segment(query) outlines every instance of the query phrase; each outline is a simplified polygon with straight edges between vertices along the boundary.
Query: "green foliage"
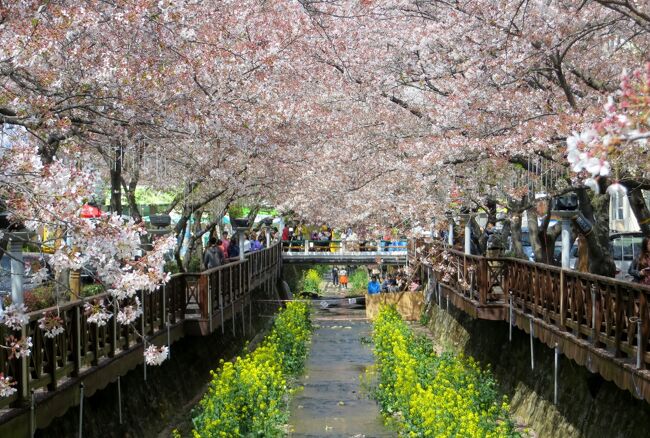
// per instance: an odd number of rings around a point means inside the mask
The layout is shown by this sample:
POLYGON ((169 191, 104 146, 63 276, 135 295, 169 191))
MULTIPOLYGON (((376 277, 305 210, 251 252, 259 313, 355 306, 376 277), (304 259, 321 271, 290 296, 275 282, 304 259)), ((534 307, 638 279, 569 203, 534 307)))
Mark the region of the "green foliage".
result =
POLYGON ((105 292, 105 288, 100 284, 90 284, 82 287, 81 292, 81 297, 89 297, 97 295, 102 293, 105 292))
POLYGON ((200 257, 195 255, 196 256, 192 256, 188 265, 188 272, 200 272, 203 270, 202 267, 202 262, 200 257))
POLYGON ((296 375, 302 371, 307 354, 311 330, 308 304, 301 302, 291 302, 276 318, 272 331, 255 351, 237 359, 234 363, 222 361, 221 369, 215 371, 207 393, 200 402, 198 412, 193 418, 193 437, 280 437, 286 435, 282 428, 288 418, 288 400, 290 392, 287 386, 287 378, 296 375))
POLYGON ((509 416, 509 407, 505 398, 501 401, 496 387, 496 383, 489 370, 483 370, 473 358, 447 353, 437 356, 429 339, 415 336, 393 307, 383 307, 374 323, 373 337, 380 383, 374 392, 385 416, 394 418, 401 436, 519 437, 509 416))
POLYGON ((321 284, 323 280, 321 274, 315 269, 309 269, 303 276, 299 284, 299 294, 304 293, 320 295, 321 289, 321 284))
POLYGON ((331 266, 323 264, 317 264, 312 266, 312 269, 315 269, 320 275, 322 279, 327 273, 328 273, 332 270, 331 266))
POLYGON ((368 274, 366 269, 356 269, 349 279, 349 287, 356 293, 364 293, 367 289, 369 278, 368 274))
POLYGON ((242 204, 236 203, 234 203, 230 205, 228 209, 228 213, 231 219, 236 218, 243 218, 247 217, 247 210, 242 204))
POLYGON ((166 262, 165 263, 163 268, 164 272, 168 272, 172 274, 175 274, 180 272, 180 270, 175 260, 170 260, 166 262))

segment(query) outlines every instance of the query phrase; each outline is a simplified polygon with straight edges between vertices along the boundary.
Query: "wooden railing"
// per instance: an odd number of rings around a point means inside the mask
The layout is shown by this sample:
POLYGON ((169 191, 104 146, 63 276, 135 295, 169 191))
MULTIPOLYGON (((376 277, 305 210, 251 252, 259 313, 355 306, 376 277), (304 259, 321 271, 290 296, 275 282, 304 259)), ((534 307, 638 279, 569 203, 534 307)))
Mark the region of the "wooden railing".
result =
MULTIPOLYGON (((60 306, 29 313, 29 322, 19 332, 11 332, 7 327, 0 328, 0 336, 31 337, 33 345, 30 357, 9 359, 9 350, 0 349, 0 372, 15 379, 17 392, 10 397, 0 398, 0 427, 4 419, 13 417, 11 409, 26 411, 33 393, 36 401, 55 394, 62 385, 68 387, 73 382, 79 382, 100 369, 107 363, 121 360, 128 355, 134 364, 143 362, 143 341, 159 345, 171 343, 187 334, 210 334, 239 312, 244 315, 244 307, 248 305, 250 318, 251 291, 263 283, 269 283, 278 278, 281 259, 281 247, 278 243, 267 249, 248 254, 245 260, 231 263, 200 273, 175 274, 169 282, 152 293, 138 293, 144 312, 133 324, 124 326, 116 322, 114 306, 105 294, 82 300, 73 301, 60 306), (89 322, 84 306, 87 301, 105 300, 108 309, 113 315, 105 326, 100 327, 89 322), (63 320, 64 332, 51 338, 45 337, 37 322, 48 312, 56 314, 63 320)), ((106 375, 109 381, 124 373, 106 375)), ((87 395, 91 395, 92 389, 87 386, 87 395)))
POLYGON ((511 259, 505 259, 504 289, 512 294, 514 308, 525 314, 541 319, 558 330, 570 333, 577 339, 586 340, 594 346, 605 349, 613 353, 616 358, 627 357, 634 362, 639 359, 639 368, 647 368, 650 364, 650 356, 649 352, 650 316, 648 301, 650 294, 650 287, 625 281, 569 270, 564 270, 558 267, 511 259))
POLYGON ((592 371, 601 373, 606 379, 615 381, 617 385, 650 402, 650 339, 650 287, 625 281, 512 258, 487 257, 466 255, 456 250, 417 243, 410 246, 411 255, 419 247, 418 255, 433 254, 426 267, 443 289, 458 297, 454 302, 460 304, 460 308, 480 318, 491 319, 502 319, 534 335, 551 347, 559 345, 566 355, 592 371), (499 312, 481 312, 486 306, 501 307, 499 312), (456 275, 450 275, 444 266, 454 266, 456 275))

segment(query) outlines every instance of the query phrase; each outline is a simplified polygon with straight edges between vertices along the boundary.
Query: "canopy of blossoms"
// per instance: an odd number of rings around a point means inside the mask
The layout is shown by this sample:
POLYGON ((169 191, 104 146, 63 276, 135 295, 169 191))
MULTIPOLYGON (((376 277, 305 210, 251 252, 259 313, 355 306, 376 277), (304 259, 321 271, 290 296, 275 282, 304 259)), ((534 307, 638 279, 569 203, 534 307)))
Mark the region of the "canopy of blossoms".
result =
MULTIPOLYGON (((47 225, 60 237, 50 263, 56 273, 90 267, 118 304, 118 315, 111 315, 101 303, 88 304, 97 325, 114 316, 127 325, 140 315, 135 291, 154 290, 169 278, 162 268, 165 254, 182 244, 176 235, 158 239, 144 257, 136 258, 145 229, 136 205, 135 189, 143 186, 176 193, 173 206, 182 214, 175 233, 183 237, 193 215, 208 215, 213 226, 233 202, 272 205, 308 221, 340 226, 425 226, 446 220, 445 212, 468 208, 494 214, 497 206, 507 211, 507 219, 520 218, 525 210, 533 217, 535 193, 551 197, 575 190, 595 227, 589 247, 607 255, 605 213, 610 201, 594 202, 612 191, 636 199, 650 187, 648 148, 650 103, 650 6, 643 2, 544 0, 470 0, 449 2, 413 0, 361 1, 159 0, 72 1, 0 0, 0 120, 1 124, 0 199, 11 220, 33 231, 47 225), (113 214, 91 221, 80 218, 80 209, 101 186, 110 187, 113 214), (132 209, 131 219, 120 217, 122 196, 132 209)), ((635 213, 644 233, 650 234, 650 211, 635 201, 635 213)), ((25 309, 15 306, 3 315, 4 324, 20 326, 25 309)), ((147 352, 147 363, 160 364, 168 352, 153 346, 147 352)), ((29 339, 6 345, 16 356, 28 351, 29 339)), ((56 314, 43 319, 44 330, 57 334, 56 314)), ((0 375, 0 394, 10 392, 9 377, 0 375)), ((207 229, 195 229, 191 246, 207 229)))

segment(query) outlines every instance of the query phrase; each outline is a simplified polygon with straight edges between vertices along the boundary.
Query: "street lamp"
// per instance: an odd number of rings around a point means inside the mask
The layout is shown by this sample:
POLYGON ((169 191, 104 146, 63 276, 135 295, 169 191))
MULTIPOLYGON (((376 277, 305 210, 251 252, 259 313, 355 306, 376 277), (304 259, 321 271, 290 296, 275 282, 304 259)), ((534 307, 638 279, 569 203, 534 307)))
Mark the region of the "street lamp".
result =
POLYGON ((22 223, 18 224, 10 222, 8 217, 9 213, 3 210, 0 214, 0 228, 9 236, 9 249, 8 254, 11 260, 11 293, 12 303, 16 304, 20 304, 24 303, 24 292, 23 287, 25 271, 22 247, 25 243, 29 242, 29 238, 33 233, 26 231, 22 223))
MULTIPOLYGON (((571 229, 571 221, 578 216, 578 199, 576 193, 569 193, 553 199, 551 209, 552 214, 560 217, 562 226, 561 237, 562 246, 561 263, 562 268, 566 269, 570 268, 571 229)), ((586 221, 584 216, 581 217, 586 221)))

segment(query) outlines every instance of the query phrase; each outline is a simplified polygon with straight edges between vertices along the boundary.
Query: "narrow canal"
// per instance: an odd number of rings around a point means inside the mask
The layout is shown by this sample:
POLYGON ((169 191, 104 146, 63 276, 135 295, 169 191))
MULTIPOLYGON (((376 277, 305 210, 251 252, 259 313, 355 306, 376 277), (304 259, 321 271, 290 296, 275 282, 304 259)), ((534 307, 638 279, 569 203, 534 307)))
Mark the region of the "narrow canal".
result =
POLYGON ((313 311, 313 321, 316 327, 314 331, 310 354, 305 371, 298 384, 304 386, 304 390, 298 391, 291 400, 290 437, 392 437, 397 435, 384 426, 377 404, 362 387, 361 377, 373 363, 372 346, 363 340, 371 338, 371 325, 365 318, 365 309, 320 308, 313 311))

